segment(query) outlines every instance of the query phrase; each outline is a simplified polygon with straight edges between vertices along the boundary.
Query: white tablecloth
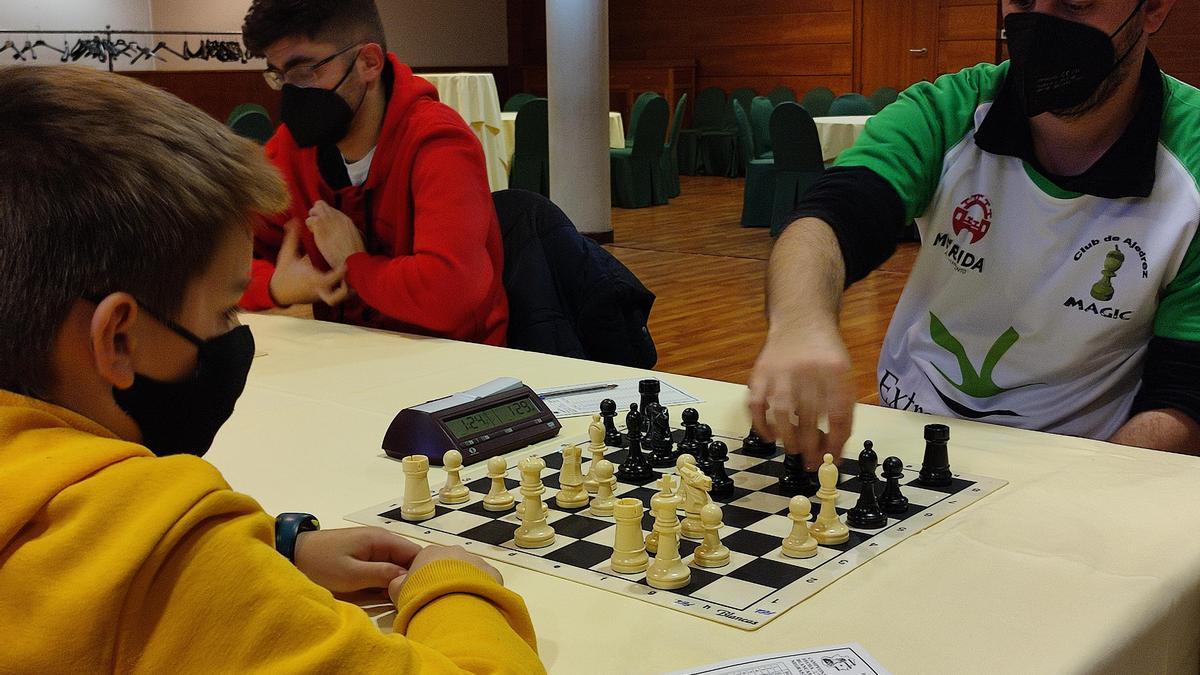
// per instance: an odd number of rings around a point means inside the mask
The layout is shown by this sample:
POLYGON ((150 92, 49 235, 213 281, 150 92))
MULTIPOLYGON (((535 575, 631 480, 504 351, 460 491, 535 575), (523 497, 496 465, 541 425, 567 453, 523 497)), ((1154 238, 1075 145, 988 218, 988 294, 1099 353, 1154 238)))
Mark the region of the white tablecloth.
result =
POLYGON ((861 134, 871 116, 827 116, 814 118, 822 149, 824 161, 828 162, 834 160, 843 151, 852 146, 861 134))
MULTIPOLYGON (((506 151, 504 157, 506 169, 510 168, 511 159, 515 146, 515 125, 518 112, 501 112, 502 130, 501 134, 506 151)), ((622 115, 617 112, 609 112, 610 148, 623 148, 625 143, 625 134, 622 115)))
MULTIPOLYGON (((1200 659, 1200 539, 1192 529, 1200 507, 1200 459, 952 419, 951 464, 956 471, 1008 480, 1003 489, 894 547, 756 631, 749 632, 504 563, 497 563, 509 586, 525 598, 537 631, 539 650, 551 673, 659 673, 739 657, 857 641, 894 673, 1195 673, 1200 659)), ((533 388, 647 375, 645 371, 531 353, 285 317, 247 316, 259 349, 243 398, 207 456, 236 488, 257 498, 268 512, 313 512, 327 528, 344 525, 343 516, 402 495, 404 480, 400 463, 386 458, 379 444, 397 410, 504 376, 518 376, 533 388)), ((923 426, 940 418, 861 405, 857 406, 849 453, 871 438, 881 457, 895 454, 908 463, 921 463, 923 426)), ((670 382, 702 398, 701 418, 718 430, 748 429, 744 386, 663 373, 670 382)), ((561 438, 581 435, 590 419, 565 419, 561 438)), ((434 466, 429 482, 439 486, 446 474, 434 466)), ((376 621, 390 627, 390 613, 376 621)))
POLYGON ((437 88, 440 100, 460 113, 479 139, 483 147, 486 161, 489 183, 493 191, 506 189, 508 185, 507 166, 511 153, 506 153, 502 132, 501 109, 497 89, 493 75, 489 73, 457 73, 435 74, 422 73, 417 75, 429 81, 437 88))

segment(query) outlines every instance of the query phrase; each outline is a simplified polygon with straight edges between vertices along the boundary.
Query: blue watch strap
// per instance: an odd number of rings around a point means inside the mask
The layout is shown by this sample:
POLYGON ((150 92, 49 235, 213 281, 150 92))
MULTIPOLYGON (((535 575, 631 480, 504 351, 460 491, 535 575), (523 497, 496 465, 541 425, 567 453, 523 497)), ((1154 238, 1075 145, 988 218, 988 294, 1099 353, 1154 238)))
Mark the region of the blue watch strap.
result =
POLYGON ((319 530, 321 525, 315 516, 305 513, 284 513, 277 516, 275 522, 275 547, 278 552, 294 563, 294 558, 296 542, 300 533, 319 530))

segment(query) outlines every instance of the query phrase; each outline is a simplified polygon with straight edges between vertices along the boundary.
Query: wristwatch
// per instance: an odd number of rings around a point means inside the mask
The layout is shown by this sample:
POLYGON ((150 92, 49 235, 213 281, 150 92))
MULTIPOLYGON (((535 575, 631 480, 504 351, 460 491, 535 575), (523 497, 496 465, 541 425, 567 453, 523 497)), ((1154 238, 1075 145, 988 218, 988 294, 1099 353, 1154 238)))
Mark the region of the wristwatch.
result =
POLYGON ((278 552, 294 563, 294 558, 296 542, 300 533, 319 530, 321 525, 315 516, 305 513, 284 513, 277 516, 275 523, 275 547, 278 552))

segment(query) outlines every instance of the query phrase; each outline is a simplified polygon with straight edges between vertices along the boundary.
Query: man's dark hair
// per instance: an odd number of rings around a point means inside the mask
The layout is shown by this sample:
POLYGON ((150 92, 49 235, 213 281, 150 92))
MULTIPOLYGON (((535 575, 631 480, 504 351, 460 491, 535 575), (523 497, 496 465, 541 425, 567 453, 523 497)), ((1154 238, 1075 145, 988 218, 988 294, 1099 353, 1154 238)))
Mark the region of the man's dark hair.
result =
POLYGON ((254 0, 245 17, 242 29, 244 43, 251 56, 262 57, 271 45, 284 37, 301 37, 342 46, 356 42, 375 42, 388 51, 382 21, 373 0, 254 0))
POLYGON ((256 145, 237 136, 208 115, 172 95, 128 77, 71 66, 0 68, 0 229, 0 268, 3 272, 0 315, 0 388, 44 398, 52 385, 50 359, 61 324, 76 301, 126 291, 160 315, 173 316, 180 310, 188 284, 208 267, 223 237, 238 227, 250 227, 255 213, 275 214, 287 208, 287 187, 256 145))

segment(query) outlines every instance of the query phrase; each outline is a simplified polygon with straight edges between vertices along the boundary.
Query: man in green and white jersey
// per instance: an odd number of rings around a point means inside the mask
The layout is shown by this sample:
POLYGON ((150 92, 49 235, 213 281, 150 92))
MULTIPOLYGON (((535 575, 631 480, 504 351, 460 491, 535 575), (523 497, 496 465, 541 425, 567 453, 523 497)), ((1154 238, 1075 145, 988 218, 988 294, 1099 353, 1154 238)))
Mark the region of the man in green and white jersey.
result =
POLYGON ((1182 452, 1200 450, 1200 91, 1162 73, 1146 46, 1148 37, 1163 24, 1175 0, 1003 0, 1002 7, 1012 61, 978 66, 914 86, 870 121, 860 139, 809 192, 772 253, 768 283, 769 336, 750 379, 750 407, 759 431, 802 452, 811 469, 825 451, 839 456, 851 424, 850 361, 836 323, 842 288, 864 277, 893 253, 896 233, 913 218, 920 230, 922 246, 885 338, 878 367, 879 396, 886 406, 1182 452), (828 435, 816 429, 820 416, 828 416, 828 435))

